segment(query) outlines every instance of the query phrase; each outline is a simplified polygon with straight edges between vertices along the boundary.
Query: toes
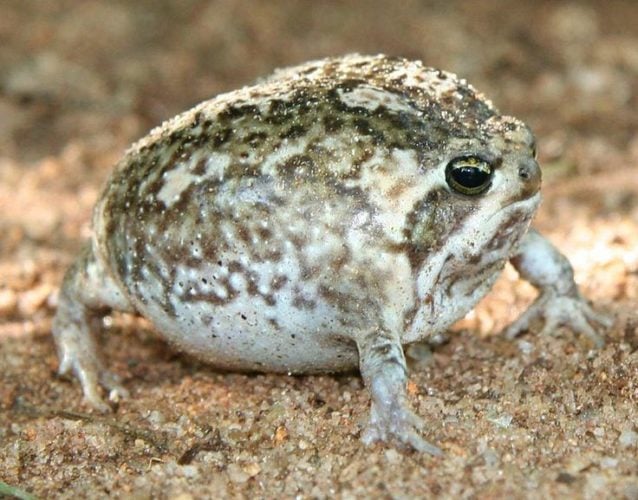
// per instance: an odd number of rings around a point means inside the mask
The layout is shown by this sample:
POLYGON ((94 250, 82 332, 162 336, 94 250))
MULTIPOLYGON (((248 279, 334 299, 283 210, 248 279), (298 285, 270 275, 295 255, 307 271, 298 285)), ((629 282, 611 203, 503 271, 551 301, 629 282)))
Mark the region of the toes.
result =
POLYGON ((410 426, 401 426, 403 427, 389 432, 380 430, 378 426, 369 425, 362 434, 361 440, 367 447, 377 442, 384 442, 392 440, 412 448, 418 452, 423 453, 427 453, 434 456, 443 456, 442 450, 434 445, 423 439, 415 428, 410 426))
POLYGON ((535 302, 516 320, 506 328, 504 332, 505 338, 511 340, 515 338, 525 331, 529 330, 532 320, 539 315, 540 311, 538 306, 538 302, 535 302))
POLYGON ((610 328, 614 321, 608 316, 595 311, 580 297, 569 297, 541 296, 528 310, 524 312, 518 320, 504 330, 505 338, 512 339, 525 330, 537 319, 544 319, 544 324, 540 335, 550 334, 561 325, 567 326, 575 332, 586 336, 592 340, 598 348, 604 345, 604 339, 597 333, 596 329, 610 328))
POLYGON ((121 383, 120 377, 108 371, 102 371, 100 375, 100 385, 106 389, 109 393, 109 400, 114 402, 118 402, 119 400, 128 398, 130 395, 129 391, 122 386, 121 383))
POLYGON ((111 411, 111 407, 101 398, 98 380, 98 375, 96 371, 78 366, 74 366, 74 372, 80 381, 83 391, 85 400, 95 409, 103 413, 107 413, 111 411))
POLYGON ((559 321, 557 317, 549 315, 545 319, 545 324, 544 324, 540 334, 542 336, 546 335, 550 335, 556 330, 559 325, 559 321))
POLYGON ((517 337, 525 331, 529 330, 530 322, 523 318, 519 318, 519 319, 507 327, 504 331, 504 335, 506 339, 511 340, 517 337))
POLYGON ((614 319, 611 315, 594 311, 591 307, 586 307, 583 311, 589 322, 606 328, 610 328, 614 323, 614 319))
POLYGON ((72 372, 80 382, 85 400, 94 408, 100 412, 107 413, 112 411, 111 406, 103 400, 101 388, 104 388, 108 392, 110 401, 115 402, 128 397, 129 393, 120 383, 119 377, 103 369, 100 363, 94 360, 89 363, 83 363, 76 359, 70 356, 63 356, 58 371, 61 376, 72 372))
POLYGON ((85 386, 83 385, 84 398, 92 407, 101 413, 112 413, 112 408, 102 398, 97 388, 97 386, 93 387, 85 386))
POLYGON ((512 340, 520 335, 526 328, 518 322, 510 325, 504 330, 504 335, 507 340, 512 340))
POLYGON ((377 425, 369 424, 365 429, 361 437, 362 442, 367 446, 370 446, 375 443, 379 441, 384 441, 383 436, 380 435, 377 425))
POLYGON ((421 431, 425 429, 425 423, 423 419, 418 416, 413 412, 409 410, 405 410, 405 421, 418 430, 421 431))
POLYGON ((423 430, 425 425, 423 420, 407 408, 402 408, 396 409, 385 414, 384 418, 373 404, 373 416, 363 433, 361 439, 365 445, 370 445, 379 441, 394 441, 406 446, 410 447, 421 453, 427 453, 437 457, 443 454, 440 449, 422 438, 419 432, 423 430))
POLYGON ((434 456, 443 456, 442 450, 434 445, 425 440, 418 434, 413 430, 408 432, 406 436, 405 443, 407 444, 417 451, 421 453, 426 453, 430 454, 434 456))
POLYGON ((592 327, 584 314, 579 314, 572 317, 569 323, 569 326, 578 333, 586 336, 591 339, 598 348, 603 347, 604 343, 603 339, 592 327))
POLYGON ((71 361, 68 357, 64 356, 63 356, 59 364, 58 371, 58 375, 63 376, 68 375, 72 370, 72 365, 71 361))

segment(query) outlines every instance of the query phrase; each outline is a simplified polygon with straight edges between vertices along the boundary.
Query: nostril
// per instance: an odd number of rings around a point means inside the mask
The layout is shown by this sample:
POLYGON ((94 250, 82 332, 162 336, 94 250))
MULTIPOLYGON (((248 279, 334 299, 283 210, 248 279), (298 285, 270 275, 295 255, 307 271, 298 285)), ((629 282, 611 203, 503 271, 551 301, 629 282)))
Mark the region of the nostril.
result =
POLYGON ((521 166, 518 171, 520 178, 526 181, 530 179, 531 175, 529 169, 525 167, 521 166))

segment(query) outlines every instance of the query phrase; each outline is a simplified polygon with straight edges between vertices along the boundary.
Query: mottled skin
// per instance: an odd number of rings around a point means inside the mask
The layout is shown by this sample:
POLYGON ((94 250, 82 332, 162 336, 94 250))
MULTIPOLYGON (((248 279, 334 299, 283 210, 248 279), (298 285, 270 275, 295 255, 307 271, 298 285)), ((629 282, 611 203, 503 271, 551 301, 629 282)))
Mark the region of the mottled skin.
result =
POLYGON ((499 112, 468 84, 452 75, 404 59, 352 55, 281 70, 259 84, 216 97, 162 125, 132 147, 117 167, 94 211, 94 236, 65 279, 53 330, 61 360, 60 372, 73 371, 81 381, 86 398, 99 409, 109 408, 100 397, 99 384, 119 395, 126 393, 100 363, 89 321, 109 309, 139 313, 152 321, 159 332, 178 348, 225 369, 296 373, 335 371, 359 367, 372 396, 371 419, 363 440, 396 440, 434 454, 440 451, 420 437, 421 422, 405 403, 406 366, 402 345, 431 338, 465 315, 490 288, 508 258, 540 292, 539 300, 507 333, 514 337, 540 315, 550 327, 565 323, 601 343, 592 326, 606 322, 579 296, 568 261, 528 226, 540 200, 540 170, 534 158, 534 139, 526 125, 499 112), (449 165, 460 158, 487 166, 490 176, 482 193, 466 194, 450 185, 449 165))

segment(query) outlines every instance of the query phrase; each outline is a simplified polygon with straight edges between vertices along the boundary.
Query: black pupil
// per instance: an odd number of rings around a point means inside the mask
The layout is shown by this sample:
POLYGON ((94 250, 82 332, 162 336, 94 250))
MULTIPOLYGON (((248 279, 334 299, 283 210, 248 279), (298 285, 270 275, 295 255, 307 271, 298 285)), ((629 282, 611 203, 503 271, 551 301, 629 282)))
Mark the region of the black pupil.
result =
POLYGON ((471 166, 455 167, 451 173, 455 181, 460 185, 467 188, 476 188, 485 184, 489 178, 489 173, 479 168, 471 166))

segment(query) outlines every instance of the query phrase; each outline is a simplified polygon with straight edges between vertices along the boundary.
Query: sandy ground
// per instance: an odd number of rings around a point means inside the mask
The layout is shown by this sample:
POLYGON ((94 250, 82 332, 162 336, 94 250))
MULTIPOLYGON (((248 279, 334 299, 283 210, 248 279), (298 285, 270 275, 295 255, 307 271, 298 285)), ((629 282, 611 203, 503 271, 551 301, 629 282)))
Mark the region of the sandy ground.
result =
POLYGON ((3 1, 0 19, 0 482, 0 497, 9 485, 42 498, 291 498, 428 498, 638 498, 638 13, 636 1, 452 1, 352 2, 119 1, 3 1), (111 168, 128 144, 164 119, 209 96, 243 85, 279 66, 352 51, 405 55, 461 74, 490 96, 500 108, 529 122, 538 135, 545 180, 545 200, 535 224, 571 258, 584 293, 616 320, 601 351, 566 329, 545 337, 531 333, 511 343, 497 333, 533 299, 534 291, 509 268, 488 298, 458 326, 447 344, 432 349, 414 348, 409 392, 413 406, 430 424, 426 436, 446 452, 442 459, 379 446, 365 448, 359 439, 370 401, 358 375, 295 377, 220 373, 170 350, 143 320, 122 316, 109 317, 103 343, 107 361, 133 395, 108 416, 98 415, 82 402, 78 383, 56 377, 57 359, 49 330, 62 274, 88 235, 90 210, 111 168))

